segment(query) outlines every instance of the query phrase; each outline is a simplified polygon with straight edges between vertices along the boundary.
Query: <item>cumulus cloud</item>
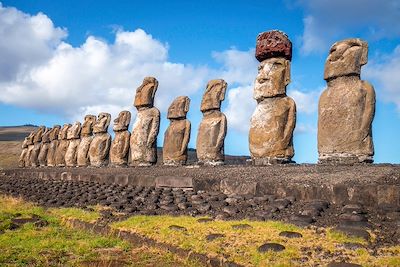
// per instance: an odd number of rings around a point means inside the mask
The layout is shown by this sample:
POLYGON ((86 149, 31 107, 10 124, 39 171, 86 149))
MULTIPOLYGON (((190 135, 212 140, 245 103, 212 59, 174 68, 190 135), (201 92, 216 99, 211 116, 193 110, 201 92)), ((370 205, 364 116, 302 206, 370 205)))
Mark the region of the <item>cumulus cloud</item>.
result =
POLYGON ((366 38, 370 39, 393 38, 400 36, 400 25, 398 22, 400 15, 400 2, 396 0, 371 0, 367 1, 361 0, 354 0, 350 1, 344 0, 338 0, 334 1, 328 0, 298 0, 294 2, 305 8, 304 29, 302 37, 302 45, 301 49, 303 53, 308 54, 314 52, 323 52, 327 51, 330 45, 339 38, 344 38, 349 37, 348 34, 360 33, 366 38))
POLYGON ((296 90, 290 90, 288 91, 288 95, 294 99, 296 103, 296 106, 297 112, 308 114, 312 114, 316 112, 318 107, 318 102, 320 94, 322 90, 316 90, 308 92, 304 92, 299 90, 294 89, 296 90))
POLYGON ((400 51, 400 45, 398 45, 392 53, 385 55, 381 55, 381 60, 374 59, 364 67, 363 74, 364 78, 373 84, 378 97, 384 101, 392 103, 396 105, 398 112, 400 112, 400 51))

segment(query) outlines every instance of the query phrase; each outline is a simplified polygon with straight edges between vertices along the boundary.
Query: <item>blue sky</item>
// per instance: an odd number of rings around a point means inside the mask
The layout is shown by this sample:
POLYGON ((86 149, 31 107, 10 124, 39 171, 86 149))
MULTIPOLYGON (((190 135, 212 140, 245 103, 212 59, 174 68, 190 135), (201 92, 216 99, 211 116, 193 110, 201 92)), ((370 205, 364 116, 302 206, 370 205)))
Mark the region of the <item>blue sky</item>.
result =
POLYGON ((400 143, 397 138, 400 131, 400 6, 397 0, 343 1, 313 0, 257 1, 73 1, 14 0, 0 2, 0 125, 16 125, 28 123, 50 126, 83 119, 84 114, 108 111, 114 116, 121 110, 130 109, 134 121, 136 112, 132 105, 135 90, 145 76, 155 76, 160 83, 156 98, 156 105, 162 112, 162 120, 158 143, 162 144, 163 135, 168 123, 165 112, 174 98, 180 95, 188 95, 192 101, 188 116, 192 123, 191 147, 195 146, 197 128, 202 115, 199 109, 202 94, 209 79, 222 78, 228 82, 228 90, 222 109, 228 117, 228 134, 226 140, 226 154, 249 155, 247 136, 249 120, 256 103, 252 98, 252 88, 258 64, 254 57, 255 39, 259 32, 278 28, 288 34, 293 43, 292 80, 287 93, 296 101, 298 112, 294 141, 296 162, 317 162, 317 105, 319 96, 326 84, 323 78, 324 63, 331 44, 338 40, 351 37, 359 37, 369 42, 369 63, 362 69, 362 78, 374 84, 377 96, 376 115, 373 124, 376 162, 400 163, 400 143))

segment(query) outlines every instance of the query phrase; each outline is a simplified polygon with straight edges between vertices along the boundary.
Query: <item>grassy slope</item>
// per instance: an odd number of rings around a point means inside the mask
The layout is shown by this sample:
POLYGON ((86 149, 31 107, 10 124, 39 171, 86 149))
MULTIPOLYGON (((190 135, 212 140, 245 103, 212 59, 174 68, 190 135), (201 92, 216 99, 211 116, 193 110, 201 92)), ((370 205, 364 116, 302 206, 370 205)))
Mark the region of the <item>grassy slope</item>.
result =
POLYGON ((11 168, 16 167, 18 166, 18 162, 19 156, 21 152, 21 141, 0 141, 0 168, 11 168))

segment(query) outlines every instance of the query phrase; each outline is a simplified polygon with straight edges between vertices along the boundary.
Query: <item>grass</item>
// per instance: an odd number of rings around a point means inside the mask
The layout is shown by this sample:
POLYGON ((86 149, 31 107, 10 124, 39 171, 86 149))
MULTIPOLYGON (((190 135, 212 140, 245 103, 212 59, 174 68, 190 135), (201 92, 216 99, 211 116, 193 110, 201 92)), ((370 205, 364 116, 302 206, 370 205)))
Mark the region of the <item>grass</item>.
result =
POLYGON ((94 266, 98 265, 107 266, 195 266, 195 263, 180 259, 171 253, 147 247, 133 248, 128 243, 117 238, 105 237, 88 232, 69 228, 62 221, 67 218, 75 218, 87 221, 92 221, 99 215, 95 212, 91 212, 75 209, 45 209, 19 199, 0 195, 0 266, 94 266), (28 218, 34 214, 40 216, 48 222, 47 226, 38 228, 31 223, 24 224, 21 228, 14 230, 7 230, 12 218, 28 218))
POLYGON ((22 150, 21 147, 22 141, 0 141, 0 168, 13 168, 18 166, 18 161, 22 150))
POLYGON ((215 257, 227 259, 246 266, 303 266, 326 265, 334 259, 336 253, 349 258, 351 262, 360 264, 364 266, 399 266, 400 257, 398 253, 400 246, 390 248, 386 250, 380 250, 380 257, 372 256, 366 248, 351 250, 340 247, 344 243, 358 243, 364 245, 368 244, 364 240, 344 235, 328 229, 324 232, 318 233, 314 230, 301 228, 288 224, 274 221, 256 222, 246 220, 238 221, 216 221, 205 223, 199 223, 196 218, 189 217, 151 216, 135 216, 124 221, 113 223, 112 228, 131 231, 154 239, 159 241, 215 257), (265 242, 275 242, 283 245, 287 248, 281 252, 259 253, 257 248, 265 242), (282 231, 295 231, 303 234, 302 238, 289 239, 278 235, 282 231), (240 230, 233 230, 231 226, 236 224, 249 224, 253 228, 240 230), (218 233, 226 236, 207 242, 206 236, 212 233, 218 233), (170 224, 185 227, 188 231, 178 231, 169 229, 170 224))

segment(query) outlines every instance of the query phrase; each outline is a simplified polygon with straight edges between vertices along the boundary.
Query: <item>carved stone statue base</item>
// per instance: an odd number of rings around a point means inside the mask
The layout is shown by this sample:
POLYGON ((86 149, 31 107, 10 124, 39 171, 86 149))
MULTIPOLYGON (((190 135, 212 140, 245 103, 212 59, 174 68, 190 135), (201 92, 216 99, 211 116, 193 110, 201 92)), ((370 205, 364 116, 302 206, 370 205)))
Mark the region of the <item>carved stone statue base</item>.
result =
POLYGON ((346 153, 334 153, 330 154, 320 154, 319 156, 318 163, 321 164, 348 164, 367 163, 373 163, 373 156, 367 155, 357 155, 346 153))
POLYGON ((131 161, 129 164, 129 166, 134 167, 149 167, 155 165, 155 163, 148 162, 136 161, 131 161))
POLYGON ((175 160, 163 160, 163 164, 167 166, 179 166, 186 165, 186 160, 179 161, 175 160))
POLYGON ((293 161, 289 158, 281 158, 271 157, 267 157, 265 158, 253 158, 252 161, 252 165, 261 166, 279 164, 283 164, 296 163, 293 161))
POLYGON ((198 163, 199 165, 214 166, 220 166, 225 164, 223 160, 202 160, 200 161, 199 159, 198 163))

